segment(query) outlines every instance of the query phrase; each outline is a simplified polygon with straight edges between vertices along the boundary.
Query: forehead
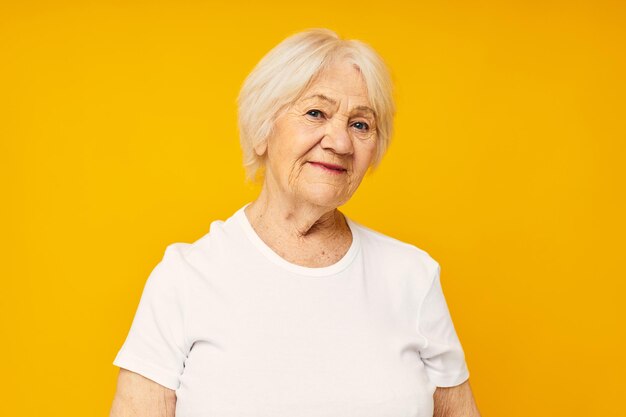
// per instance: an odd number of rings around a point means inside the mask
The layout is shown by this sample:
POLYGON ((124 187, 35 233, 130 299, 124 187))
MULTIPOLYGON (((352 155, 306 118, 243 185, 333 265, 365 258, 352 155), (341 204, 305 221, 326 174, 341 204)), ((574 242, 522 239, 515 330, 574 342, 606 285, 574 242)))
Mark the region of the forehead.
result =
POLYGON ((301 97, 301 100, 319 100, 323 98, 328 98, 332 102, 338 103, 349 100, 349 104, 356 106, 370 105, 365 81, 360 71, 354 64, 347 62, 338 62, 331 65, 319 73, 308 88, 304 92, 301 97))

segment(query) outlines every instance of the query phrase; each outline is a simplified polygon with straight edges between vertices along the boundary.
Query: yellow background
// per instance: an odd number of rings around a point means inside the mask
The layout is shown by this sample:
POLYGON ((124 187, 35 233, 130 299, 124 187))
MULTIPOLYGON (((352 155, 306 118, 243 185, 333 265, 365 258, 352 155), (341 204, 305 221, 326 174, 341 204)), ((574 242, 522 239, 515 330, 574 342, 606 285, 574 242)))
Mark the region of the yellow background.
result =
POLYGON ((2 165, 2 300, 3 416, 108 416, 118 370, 111 363, 126 336, 146 278, 171 242, 192 242, 208 232, 210 221, 226 218, 257 195, 259 189, 245 184, 237 135, 235 99, 244 77, 267 51, 291 33, 311 27, 329 27, 345 37, 364 40, 377 49, 390 65, 397 88, 398 113, 393 143, 379 170, 367 178, 343 210, 356 221, 427 250, 441 265, 444 290, 466 354, 472 385, 482 416, 626 416, 623 403, 626 342, 624 245, 626 105, 626 7, 623 1, 581 1, 307 2, 199 1, 3 2, 0 9, 0 128, 2 165))

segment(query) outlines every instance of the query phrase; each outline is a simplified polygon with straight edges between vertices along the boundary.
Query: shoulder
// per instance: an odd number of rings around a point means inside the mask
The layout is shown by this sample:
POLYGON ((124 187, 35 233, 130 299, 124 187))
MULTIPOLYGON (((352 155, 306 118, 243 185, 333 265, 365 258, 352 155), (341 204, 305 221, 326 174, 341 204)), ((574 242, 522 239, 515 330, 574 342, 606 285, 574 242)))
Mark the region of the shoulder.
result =
POLYGON ((210 231, 198 239, 192 242, 175 242, 168 244, 165 248, 161 259, 155 268, 155 272, 158 271, 159 275, 164 275, 168 276, 170 281, 179 281, 193 277, 201 277, 206 275, 208 271, 212 269, 217 261, 222 257, 225 250, 224 244, 225 236, 228 231, 224 227, 224 221, 220 220, 216 220, 211 223, 210 231))
POLYGON ((403 241, 363 225, 352 220, 358 231, 363 249, 369 256, 373 257, 380 262, 390 262, 397 266, 405 266, 414 270, 416 269, 426 275, 431 277, 435 275, 439 268, 438 262, 425 250, 411 243, 403 241))
POLYGON ((406 242, 363 225, 351 219, 353 224, 357 228, 363 249, 367 254, 381 260, 388 260, 397 264, 406 264, 414 268, 416 267, 423 270, 423 272, 432 275, 438 270, 439 264, 427 251, 411 243, 406 242))

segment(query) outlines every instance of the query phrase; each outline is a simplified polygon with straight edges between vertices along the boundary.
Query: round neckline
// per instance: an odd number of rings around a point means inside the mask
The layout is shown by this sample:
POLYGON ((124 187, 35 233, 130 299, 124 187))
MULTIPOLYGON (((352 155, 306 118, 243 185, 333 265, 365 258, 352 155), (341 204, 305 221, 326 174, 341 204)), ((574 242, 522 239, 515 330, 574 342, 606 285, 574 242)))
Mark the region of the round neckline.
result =
POLYGON ((234 216, 238 221, 242 227, 246 235, 255 247, 259 249, 266 258, 287 270, 301 275, 314 276, 325 276, 335 274, 345 269, 354 259, 359 249, 360 245, 359 235, 356 227, 353 221, 343 214, 352 235, 352 241, 350 246, 342 258, 333 264, 322 267, 308 267, 296 264, 288 261, 279 255, 261 239, 252 226, 244 210, 252 202, 249 202, 235 212, 234 216))

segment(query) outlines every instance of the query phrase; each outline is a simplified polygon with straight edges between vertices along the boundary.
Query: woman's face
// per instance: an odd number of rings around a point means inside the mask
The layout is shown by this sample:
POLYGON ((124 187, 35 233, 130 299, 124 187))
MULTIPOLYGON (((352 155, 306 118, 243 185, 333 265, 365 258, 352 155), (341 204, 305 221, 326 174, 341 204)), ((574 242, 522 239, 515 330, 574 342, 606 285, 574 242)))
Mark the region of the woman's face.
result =
POLYGON ((357 68, 346 62, 338 62, 322 72, 298 100, 280 114, 275 122, 274 131, 267 141, 256 149, 259 154, 267 151, 265 182, 271 181, 272 188, 288 195, 292 198, 305 200, 313 204, 335 208, 347 202, 356 190, 375 156, 377 138, 374 112, 369 102, 365 83, 357 68))

